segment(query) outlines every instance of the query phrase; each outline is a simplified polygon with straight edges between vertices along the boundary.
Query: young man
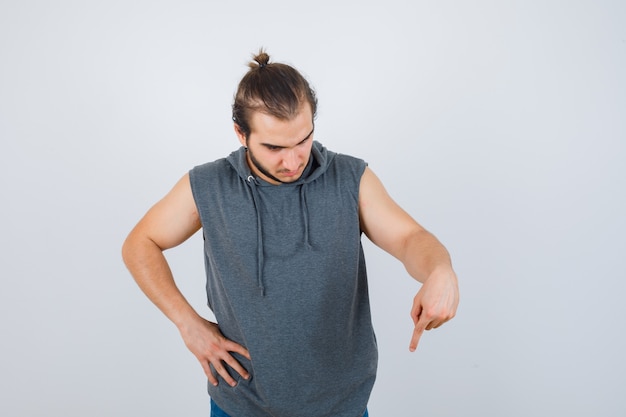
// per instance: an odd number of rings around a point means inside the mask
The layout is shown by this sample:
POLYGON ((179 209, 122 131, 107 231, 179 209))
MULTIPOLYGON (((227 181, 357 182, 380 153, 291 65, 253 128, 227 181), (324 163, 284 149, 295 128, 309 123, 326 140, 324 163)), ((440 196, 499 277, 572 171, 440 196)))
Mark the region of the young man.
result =
POLYGON ((366 407, 376 374, 377 348, 371 323, 365 264, 360 238, 363 232, 371 241, 401 261, 411 276, 422 283, 410 312, 415 325, 409 348, 414 351, 423 332, 437 327, 454 317, 459 299, 457 280, 446 250, 435 237, 419 225, 389 197, 380 181, 361 159, 331 152, 313 139, 317 101, 313 90, 299 72, 286 64, 270 63, 268 54, 260 52, 239 85, 233 106, 234 130, 242 146, 227 157, 194 168, 180 180, 166 196, 149 210, 124 241, 123 259, 141 289, 177 327, 189 350, 198 358, 208 378, 213 416, 356 417, 367 415, 366 407), (208 302, 218 321, 214 324, 200 317, 179 292, 162 251, 184 242, 202 227, 204 239, 208 302))

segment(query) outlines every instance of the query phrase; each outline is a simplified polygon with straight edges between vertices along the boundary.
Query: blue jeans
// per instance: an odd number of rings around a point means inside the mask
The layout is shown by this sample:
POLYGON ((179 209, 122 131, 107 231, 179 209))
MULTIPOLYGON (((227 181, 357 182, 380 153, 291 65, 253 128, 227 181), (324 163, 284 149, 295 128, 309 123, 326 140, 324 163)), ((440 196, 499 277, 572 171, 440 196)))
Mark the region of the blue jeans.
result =
MULTIPOLYGON (((230 417, 228 414, 218 407, 216 403, 211 399, 210 403, 211 405, 211 413, 210 417, 230 417)), ((364 416, 363 414, 363 417, 368 417, 368 413, 366 409, 364 416)))

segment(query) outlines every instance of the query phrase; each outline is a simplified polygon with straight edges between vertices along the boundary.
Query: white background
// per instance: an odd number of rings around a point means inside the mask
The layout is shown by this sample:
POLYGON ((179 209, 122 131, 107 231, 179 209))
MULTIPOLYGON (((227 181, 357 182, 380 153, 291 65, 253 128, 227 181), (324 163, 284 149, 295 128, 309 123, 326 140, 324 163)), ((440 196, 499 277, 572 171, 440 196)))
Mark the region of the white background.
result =
MULTIPOLYGON (((619 1, 417 1, 353 2, 235 1, 58 1, 0 0, 0 233, 1 255, 0 324, 0 416, 209 416, 203 371, 183 344, 174 326, 144 297, 124 267, 119 253, 123 239, 140 217, 192 166, 224 156, 238 146, 230 120, 231 97, 252 53, 265 46, 273 59, 294 65, 314 84, 320 101, 315 137, 331 149, 365 158, 386 185, 391 195, 449 248, 461 282, 462 300, 457 319, 425 335, 416 354, 407 352, 412 326, 408 311, 418 287, 395 259, 366 242, 373 314, 380 348, 379 376, 370 401, 371 416, 626 416, 626 342, 624 331, 626 172, 626 5, 619 1)), ((167 253, 181 287, 194 306, 206 315, 201 243, 198 235, 167 253)))

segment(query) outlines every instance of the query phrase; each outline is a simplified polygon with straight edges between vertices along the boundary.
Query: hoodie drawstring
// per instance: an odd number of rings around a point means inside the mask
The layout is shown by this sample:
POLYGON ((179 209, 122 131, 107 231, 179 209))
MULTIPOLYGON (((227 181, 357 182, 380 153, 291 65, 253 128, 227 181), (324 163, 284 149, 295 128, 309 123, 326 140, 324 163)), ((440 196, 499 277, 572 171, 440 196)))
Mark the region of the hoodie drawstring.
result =
POLYGON ((312 245, 310 241, 309 232, 309 228, 308 209, 306 199, 305 190, 306 184, 302 184, 300 187, 300 196, 302 208, 304 228, 304 232, 305 234, 304 238, 304 242, 306 249, 312 249, 312 245))
POLYGON ((257 283, 264 297, 265 291, 263 280, 264 252, 262 233, 262 226, 259 202, 258 201, 257 188, 256 190, 257 181, 252 175, 248 175, 247 181, 250 187, 257 217, 257 283))

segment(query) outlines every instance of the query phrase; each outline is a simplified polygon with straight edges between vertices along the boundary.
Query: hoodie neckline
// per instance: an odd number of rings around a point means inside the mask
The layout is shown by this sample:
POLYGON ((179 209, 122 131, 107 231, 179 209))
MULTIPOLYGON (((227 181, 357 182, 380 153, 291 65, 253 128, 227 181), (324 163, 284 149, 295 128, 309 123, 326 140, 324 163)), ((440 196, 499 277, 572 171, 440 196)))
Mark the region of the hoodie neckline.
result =
POLYGON ((246 148, 243 146, 231 153, 227 158, 228 161, 233 167, 241 178, 247 181, 252 177, 255 181, 256 185, 265 187, 266 186, 280 187, 287 186, 295 186, 313 181, 323 174, 326 170, 332 154, 320 143, 315 140, 311 149, 311 154, 307 166, 298 180, 289 183, 273 184, 264 180, 253 173, 248 163, 246 155, 246 148))

